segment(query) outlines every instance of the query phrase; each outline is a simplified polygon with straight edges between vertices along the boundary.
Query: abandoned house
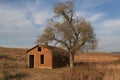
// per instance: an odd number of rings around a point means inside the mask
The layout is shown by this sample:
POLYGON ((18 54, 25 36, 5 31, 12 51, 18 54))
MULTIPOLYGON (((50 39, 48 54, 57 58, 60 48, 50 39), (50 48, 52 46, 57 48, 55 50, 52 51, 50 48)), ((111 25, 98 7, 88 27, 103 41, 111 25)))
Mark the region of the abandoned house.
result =
POLYGON ((37 45, 36 46, 30 49, 25 53, 27 53, 28 61, 28 67, 31 68, 49 68, 50 69, 59 67, 68 66, 69 64, 69 56, 67 52, 65 50, 58 47, 51 46, 37 45))

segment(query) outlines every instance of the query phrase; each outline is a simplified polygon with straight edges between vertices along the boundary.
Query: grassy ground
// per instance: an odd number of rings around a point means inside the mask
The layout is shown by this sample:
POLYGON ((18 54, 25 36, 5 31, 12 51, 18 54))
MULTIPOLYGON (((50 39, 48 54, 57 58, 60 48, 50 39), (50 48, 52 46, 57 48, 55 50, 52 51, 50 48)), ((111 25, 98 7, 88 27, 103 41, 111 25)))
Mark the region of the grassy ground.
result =
POLYGON ((27 49, 22 49, 4 48, 0 48, 0 80, 120 80, 120 56, 118 53, 117 55, 115 54, 99 53, 91 53, 77 54, 75 57, 75 63, 76 63, 74 68, 72 69, 64 67, 65 68, 49 69, 33 69, 27 68, 26 55, 25 53, 27 49))

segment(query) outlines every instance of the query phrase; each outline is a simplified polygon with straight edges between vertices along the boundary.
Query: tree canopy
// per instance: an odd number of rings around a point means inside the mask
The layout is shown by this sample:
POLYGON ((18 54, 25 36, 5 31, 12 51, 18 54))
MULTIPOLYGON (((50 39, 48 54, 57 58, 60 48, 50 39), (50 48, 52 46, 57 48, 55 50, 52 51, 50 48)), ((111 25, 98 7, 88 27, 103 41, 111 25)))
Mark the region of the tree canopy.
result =
POLYGON ((55 44, 59 44, 64 47, 65 51, 66 49, 70 55, 70 66, 73 67, 74 60, 74 56, 77 51, 80 50, 85 49, 85 47, 91 49, 95 49, 97 47, 97 43, 96 34, 95 35, 94 30, 90 22, 81 17, 76 16, 75 11, 75 6, 73 1, 68 1, 64 3, 61 3, 57 4, 54 8, 55 17, 51 19, 48 20, 48 24, 46 26, 44 30, 44 33, 40 35, 36 41, 39 44, 44 44, 49 43, 47 44, 51 43, 57 45, 55 44))

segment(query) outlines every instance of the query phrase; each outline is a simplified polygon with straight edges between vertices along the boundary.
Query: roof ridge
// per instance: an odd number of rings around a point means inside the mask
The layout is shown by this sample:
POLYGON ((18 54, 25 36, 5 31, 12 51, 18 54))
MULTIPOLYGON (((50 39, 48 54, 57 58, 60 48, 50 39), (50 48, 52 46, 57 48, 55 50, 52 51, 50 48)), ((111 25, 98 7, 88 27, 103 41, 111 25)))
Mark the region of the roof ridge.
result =
POLYGON ((33 49, 37 47, 43 47, 53 51, 57 50, 60 51, 66 51, 66 50, 60 47, 48 45, 41 45, 37 44, 37 45, 26 51, 26 53, 27 53, 33 49))

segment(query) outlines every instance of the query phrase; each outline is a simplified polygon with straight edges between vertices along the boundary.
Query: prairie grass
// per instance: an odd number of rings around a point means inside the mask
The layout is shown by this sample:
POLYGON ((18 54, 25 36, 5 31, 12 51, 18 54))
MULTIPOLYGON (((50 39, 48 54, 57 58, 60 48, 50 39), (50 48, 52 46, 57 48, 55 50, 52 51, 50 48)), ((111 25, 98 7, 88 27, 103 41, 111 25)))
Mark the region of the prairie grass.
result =
POLYGON ((67 67, 52 69, 33 69, 27 68, 27 62, 26 53, 25 53, 27 49, 23 49, 5 48, 0 48, 0 80, 120 80, 120 56, 118 53, 117 55, 105 53, 91 53, 77 54, 75 57, 75 67, 72 69, 67 67))
POLYGON ((27 66, 26 62, 27 64, 26 60, 27 62, 25 52, 27 49, 19 49, 15 48, 17 49, 11 48, 0 48, 0 68, 4 67, 9 68, 23 68, 27 67, 27 66))

